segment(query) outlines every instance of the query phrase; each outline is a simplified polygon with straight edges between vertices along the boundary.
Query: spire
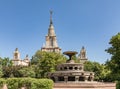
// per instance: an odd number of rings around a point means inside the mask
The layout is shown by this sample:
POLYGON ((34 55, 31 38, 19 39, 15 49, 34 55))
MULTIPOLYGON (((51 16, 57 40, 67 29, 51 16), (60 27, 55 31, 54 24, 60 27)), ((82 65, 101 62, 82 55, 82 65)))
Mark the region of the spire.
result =
POLYGON ((28 54, 27 54, 24 60, 29 60, 28 54))
POLYGON ((28 57, 28 54, 25 56, 28 57))
POLYGON ((85 49, 83 45, 82 48, 83 51, 85 49))
POLYGON ((52 15, 53 11, 51 9, 50 12, 50 25, 53 24, 52 19, 52 15))
POLYGON ((58 46, 57 39, 54 28, 52 18, 53 11, 51 9, 50 12, 50 23, 48 29, 48 33, 46 37, 46 41, 45 45, 42 45, 44 46, 40 49, 43 51, 50 52, 58 52, 58 54, 61 50, 58 46))
POLYGON ((20 51, 19 53, 18 48, 16 48, 14 52, 13 59, 16 60, 20 60, 20 51))
POLYGON ((51 36, 55 36, 54 25, 53 27, 52 15, 53 12, 50 10, 50 24, 48 30, 48 35, 51 36))
POLYGON ((18 51, 18 48, 16 48, 15 51, 18 51))

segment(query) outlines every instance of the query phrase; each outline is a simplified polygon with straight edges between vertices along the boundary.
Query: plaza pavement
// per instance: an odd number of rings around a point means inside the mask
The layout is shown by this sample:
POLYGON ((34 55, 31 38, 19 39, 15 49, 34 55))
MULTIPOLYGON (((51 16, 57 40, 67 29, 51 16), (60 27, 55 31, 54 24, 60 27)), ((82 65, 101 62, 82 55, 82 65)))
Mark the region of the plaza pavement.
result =
POLYGON ((55 89, 116 89, 113 87, 109 87, 111 88, 106 87, 108 88, 52 88, 55 89))

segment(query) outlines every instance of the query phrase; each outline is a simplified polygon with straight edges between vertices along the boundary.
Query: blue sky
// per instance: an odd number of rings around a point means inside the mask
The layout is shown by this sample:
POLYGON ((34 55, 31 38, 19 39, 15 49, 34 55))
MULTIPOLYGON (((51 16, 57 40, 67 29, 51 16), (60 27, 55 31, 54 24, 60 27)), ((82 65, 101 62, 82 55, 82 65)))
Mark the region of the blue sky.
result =
POLYGON ((73 50, 79 52, 82 46, 86 46, 85 47, 87 51, 87 57, 92 61, 96 61, 102 63, 104 63, 109 57, 110 59, 110 55, 105 52, 104 50, 108 48, 110 45, 108 44, 111 37, 119 32, 120 32, 120 0, 0 0, 0 56, 3 57, 8 57, 13 58, 13 53, 16 47, 20 49, 19 50, 21 54, 21 58, 23 59, 27 53, 31 58, 32 54, 33 56, 37 50, 41 49, 42 46, 45 41, 45 36, 48 32, 49 20, 50 15, 49 14, 49 10, 52 9, 53 11, 53 22, 57 36, 58 43, 60 47, 61 47, 63 52, 69 50, 73 50))

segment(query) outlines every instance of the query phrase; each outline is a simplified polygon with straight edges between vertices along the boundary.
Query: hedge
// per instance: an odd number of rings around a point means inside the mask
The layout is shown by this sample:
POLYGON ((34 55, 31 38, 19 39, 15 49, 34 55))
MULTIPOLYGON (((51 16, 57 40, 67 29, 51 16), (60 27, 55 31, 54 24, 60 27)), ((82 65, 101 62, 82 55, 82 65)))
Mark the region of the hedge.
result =
POLYGON ((116 84, 116 89, 120 89, 120 81, 117 81, 116 84))
POLYGON ((6 79, 6 81, 5 83, 5 79, 0 79, 0 83, 1 87, 6 83, 8 88, 9 89, 22 89, 20 88, 25 87, 27 89, 52 89, 53 87, 53 81, 48 79, 41 79, 27 78, 10 78, 6 79))
POLYGON ((5 85, 3 84, 7 84, 6 83, 5 79, 0 78, 0 89, 5 85))

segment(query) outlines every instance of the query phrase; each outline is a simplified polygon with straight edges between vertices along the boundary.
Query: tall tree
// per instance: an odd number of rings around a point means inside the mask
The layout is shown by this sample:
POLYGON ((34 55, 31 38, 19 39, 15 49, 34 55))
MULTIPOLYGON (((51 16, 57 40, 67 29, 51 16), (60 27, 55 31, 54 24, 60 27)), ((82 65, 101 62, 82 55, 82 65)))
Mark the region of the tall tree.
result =
POLYGON ((0 56, 0 77, 4 76, 3 75, 2 66, 2 58, 0 56))
POLYGON ((110 40, 109 44, 112 46, 105 50, 110 54, 111 54, 111 58, 109 62, 108 60, 106 63, 108 67, 111 71, 111 77, 113 81, 116 80, 120 80, 120 33, 116 34, 118 35, 113 36, 110 40))
POLYGON ((3 67, 3 75, 4 73, 3 77, 8 77, 6 78, 11 77, 20 77, 20 74, 18 70, 19 70, 23 67, 19 66, 7 66, 3 67))
POLYGON ((94 79, 98 81, 104 80, 107 81, 105 79, 107 75, 109 72, 106 68, 106 66, 97 62, 86 61, 84 65, 84 70, 86 71, 90 71, 95 73, 95 78, 94 79))
POLYGON ((18 71, 20 75, 19 77, 30 77, 35 78, 35 74, 34 69, 35 71, 34 66, 26 66, 28 67, 23 67, 20 69, 18 71))
POLYGON ((12 66, 13 65, 12 60, 11 60, 7 57, 3 58, 2 57, 1 65, 2 63, 2 67, 12 66))
POLYGON ((56 70, 56 66, 61 63, 64 63, 66 60, 66 56, 65 58, 62 54, 53 52, 43 52, 39 50, 38 50, 33 57, 31 61, 32 66, 33 65, 36 65, 36 77, 47 77, 48 72, 52 72, 56 70))

